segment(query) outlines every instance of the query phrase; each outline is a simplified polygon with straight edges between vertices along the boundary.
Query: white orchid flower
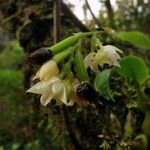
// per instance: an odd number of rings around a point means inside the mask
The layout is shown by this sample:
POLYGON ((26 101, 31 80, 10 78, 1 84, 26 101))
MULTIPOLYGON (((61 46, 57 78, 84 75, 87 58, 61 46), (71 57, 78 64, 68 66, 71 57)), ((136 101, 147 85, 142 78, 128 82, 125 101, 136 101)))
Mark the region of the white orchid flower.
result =
POLYGON ((98 65, 102 66, 102 68, 104 64, 108 64, 110 66, 119 66, 119 64, 118 60, 121 58, 119 54, 118 53, 118 52, 122 53, 123 52, 116 47, 111 45, 105 45, 107 46, 103 46, 99 51, 98 49, 97 53, 93 52, 88 54, 85 58, 84 61, 86 67, 90 67, 94 72, 98 72, 98 65))
POLYGON ((85 65, 86 69, 88 67, 92 68, 90 69, 97 72, 98 68, 97 64, 98 65, 95 60, 96 53, 94 52, 89 53, 87 56, 86 56, 84 60, 85 65))
POLYGON ((51 60, 49 61, 42 65, 42 66, 38 71, 34 78, 33 79, 33 80, 38 78, 42 81, 46 81, 51 79, 53 77, 58 75, 59 71, 58 66, 57 68, 57 63, 53 60, 51 60))
POLYGON ((39 82, 29 89, 28 88, 27 92, 38 94, 42 94, 41 95, 40 101, 43 106, 45 106, 53 99, 54 99, 58 102, 56 103, 63 103, 70 106, 70 105, 74 105, 73 104, 72 102, 67 102, 67 97, 66 90, 65 86, 58 77, 54 77, 49 80, 45 81, 43 81, 39 82))

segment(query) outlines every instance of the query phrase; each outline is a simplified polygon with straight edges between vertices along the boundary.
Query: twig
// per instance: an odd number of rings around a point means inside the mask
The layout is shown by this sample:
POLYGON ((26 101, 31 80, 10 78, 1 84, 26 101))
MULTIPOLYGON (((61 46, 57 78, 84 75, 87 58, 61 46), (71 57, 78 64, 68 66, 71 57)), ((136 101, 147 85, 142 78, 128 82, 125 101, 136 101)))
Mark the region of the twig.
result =
POLYGON ((61 1, 59 0, 55 0, 54 3, 53 17, 54 15, 53 19, 54 27, 54 43, 56 43, 60 40, 60 36, 61 22, 61 1))
POLYGON ((114 15, 113 8, 112 8, 110 0, 105 0, 104 3, 107 9, 108 19, 109 17, 110 25, 111 27, 115 28, 114 23, 114 15))
POLYGON ((92 10, 91 9, 90 4, 89 6, 88 0, 85 0, 87 7, 89 10, 95 22, 100 30, 103 30, 103 28, 102 28, 100 23, 96 17, 95 16, 92 10))
POLYGON ((68 6, 61 1, 62 9, 63 13, 67 16, 68 16, 71 21, 78 27, 79 27, 81 31, 85 32, 89 32, 90 30, 76 17, 68 7, 68 6))

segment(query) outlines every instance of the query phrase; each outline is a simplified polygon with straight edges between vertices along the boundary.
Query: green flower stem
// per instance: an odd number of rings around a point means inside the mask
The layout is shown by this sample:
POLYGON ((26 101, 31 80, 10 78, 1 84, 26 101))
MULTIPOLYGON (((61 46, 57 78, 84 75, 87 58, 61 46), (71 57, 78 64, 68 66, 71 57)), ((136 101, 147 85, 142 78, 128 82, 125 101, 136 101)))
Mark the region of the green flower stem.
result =
POLYGON ((70 47, 66 50, 60 53, 55 55, 52 59, 57 63, 60 63, 61 62, 71 54, 76 50, 76 45, 72 47, 70 47))
POLYGON ((69 47, 70 46, 74 45, 80 38, 85 38, 83 37, 94 35, 92 34, 100 33, 98 32, 88 32, 84 33, 80 32, 82 33, 78 33, 65 39, 62 41, 54 45, 49 48, 52 53, 55 54, 62 52, 63 49, 64 51, 64 49, 69 47))
POLYGON ((90 81, 89 78, 87 71, 85 67, 84 61, 82 53, 83 48, 82 50, 82 40, 81 38, 78 42, 77 47, 78 45, 77 50, 75 54, 75 62, 77 77, 78 77, 80 81, 90 81))
POLYGON ((96 49, 96 37, 97 39, 96 35, 98 34, 94 34, 91 39, 91 50, 89 51, 94 52, 96 49))
POLYGON ((69 80, 71 79, 72 81, 73 75, 73 74, 71 70, 71 66, 74 61, 74 53, 72 53, 69 57, 68 61, 64 64, 60 74, 59 75, 60 78, 63 79, 66 77, 70 79, 69 80))
POLYGON ((72 85, 70 81, 68 80, 64 80, 64 84, 66 89, 67 97, 71 97, 70 96, 72 89, 72 85))
POLYGON ((65 64, 64 65, 62 69, 60 74, 59 75, 60 78, 63 79, 64 79, 64 78, 66 75, 71 75, 71 69, 70 71, 71 65, 72 62, 70 60, 65 64), (70 74, 68 74, 68 73, 69 73, 70 74))

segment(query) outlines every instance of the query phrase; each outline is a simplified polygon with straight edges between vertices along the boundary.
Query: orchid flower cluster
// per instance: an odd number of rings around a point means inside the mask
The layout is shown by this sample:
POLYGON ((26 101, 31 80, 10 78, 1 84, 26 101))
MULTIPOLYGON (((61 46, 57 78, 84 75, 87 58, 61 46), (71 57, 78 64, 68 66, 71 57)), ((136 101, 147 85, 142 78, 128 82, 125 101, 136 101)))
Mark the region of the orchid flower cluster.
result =
POLYGON ((42 95, 40 99, 41 104, 44 106, 46 106, 52 99, 56 99, 58 104, 59 103, 62 102, 67 105, 69 105, 72 103, 67 103, 67 97, 65 85, 63 84, 61 80, 58 76, 59 70, 57 65, 55 61, 53 60, 51 60, 42 65, 42 66, 38 71, 34 78, 32 79, 38 79, 41 81, 37 83, 34 86, 27 90, 27 92, 35 93, 36 94, 40 94, 42 95))
POLYGON ((96 37, 95 36, 95 32, 89 32, 85 33, 79 33, 72 36, 50 47, 49 50, 53 53, 53 57, 41 66, 41 67, 37 72, 33 80, 38 79, 39 79, 39 82, 34 85, 29 89, 26 91, 31 93, 40 94, 41 96, 40 101, 43 106, 46 106, 52 99, 56 99, 56 104, 61 105, 59 104, 64 104, 68 106, 72 106, 73 104, 77 102, 77 98, 76 94, 77 86, 81 83, 85 82, 91 84, 87 70, 87 68, 89 68, 95 73, 99 72, 99 66, 103 67, 104 64, 108 64, 111 68, 111 66, 119 66, 119 63, 120 57, 119 53, 123 52, 117 48, 116 47, 111 45, 107 45, 103 46, 100 40, 96 37), (85 56, 84 57, 83 48, 82 43, 83 39, 87 38, 87 36, 94 36, 94 51, 91 47, 91 49, 90 53, 85 56), (72 67, 73 65, 74 69, 72 71, 72 67))

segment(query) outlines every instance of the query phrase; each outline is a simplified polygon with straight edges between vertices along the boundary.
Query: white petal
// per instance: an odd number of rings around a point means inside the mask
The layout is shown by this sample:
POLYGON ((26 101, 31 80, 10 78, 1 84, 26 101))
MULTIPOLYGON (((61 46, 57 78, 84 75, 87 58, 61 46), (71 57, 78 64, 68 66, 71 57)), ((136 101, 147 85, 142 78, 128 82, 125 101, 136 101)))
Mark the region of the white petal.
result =
POLYGON ((38 78, 42 81, 43 81, 46 80, 44 81, 51 79, 53 77, 58 75, 59 71, 59 70, 55 61, 51 60, 49 61, 42 65, 42 66, 38 71, 33 79, 37 79, 38 78))
POLYGON ((110 45, 102 46, 105 48, 103 49, 110 50, 118 52, 123 53, 121 50, 114 46, 110 45))
POLYGON ((62 87, 63 89, 61 81, 57 81, 53 83, 52 88, 52 92, 56 94, 57 94, 61 91, 62 87))
POLYGON ((104 45, 105 55, 105 62, 104 60, 103 64, 109 64, 110 66, 115 65, 119 66, 117 65, 119 65, 118 61, 121 57, 120 56, 117 52, 123 52, 121 51, 117 48, 111 45, 106 45, 105 47, 104 45))
POLYGON ((38 94, 42 94, 43 92, 43 83, 41 82, 39 82, 26 91, 27 92, 38 94))
POLYGON ((97 53, 91 52, 93 53, 89 53, 85 58, 84 61, 86 68, 91 65, 94 60, 94 58, 96 54, 97 53))
POLYGON ((55 61, 51 60, 49 61, 45 64, 43 65, 40 71, 40 79, 43 80, 48 80, 55 76, 57 76, 59 72, 59 70, 55 61))
POLYGON ((74 104, 74 100, 71 100, 65 105, 69 106, 73 106, 74 104))
POLYGON ((62 86, 60 91, 59 92, 55 97, 56 97, 56 99, 60 100, 65 104, 67 104, 67 95, 65 86, 62 82, 61 85, 62 83, 61 87, 62 86))
POLYGON ((40 99, 40 101, 43 106, 45 106, 51 101, 54 96, 53 93, 46 93, 42 95, 40 99))
POLYGON ((91 52, 93 53, 90 53, 85 57, 84 62, 86 67, 88 67, 88 65, 91 69, 92 70, 95 72, 99 71, 98 70, 98 65, 103 66, 105 64, 109 64, 110 66, 114 65, 119 66, 118 60, 120 59, 120 55, 116 52, 118 52, 122 53, 123 52, 116 47, 111 45, 107 45, 105 46, 101 46, 100 50, 97 51, 97 53, 91 52))
POLYGON ((61 82, 61 80, 56 76, 55 76, 51 78, 50 82, 53 83, 57 82, 57 81, 61 82))
POLYGON ((51 89, 51 82, 50 81, 44 82, 42 81, 37 83, 29 89, 28 88, 27 92, 38 94, 42 94, 51 89))
POLYGON ((97 53, 91 52, 93 53, 90 53, 86 56, 84 60, 84 65, 85 63, 86 68, 88 67, 92 68, 90 69, 93 70, 95 72, 99 71, 98 70, 98 65, 97 65, 95 57, 96 57, 97 53))

